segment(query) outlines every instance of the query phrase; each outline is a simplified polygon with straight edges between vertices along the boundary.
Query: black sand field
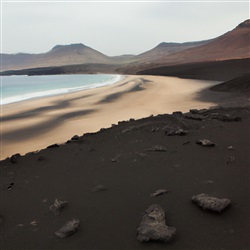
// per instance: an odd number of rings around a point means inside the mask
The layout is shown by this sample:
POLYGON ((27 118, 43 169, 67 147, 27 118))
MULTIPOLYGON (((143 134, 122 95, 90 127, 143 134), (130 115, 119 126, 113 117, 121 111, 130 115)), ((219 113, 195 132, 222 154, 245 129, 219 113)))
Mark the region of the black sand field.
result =
MULTIPOLYGON (((1 162, 1 209, 0 213, 1 233, 1 249, 152 249, 207 249, 245 250, 250 248, 249 235, 250 228, 249 219, 250 206, 249 202, 250 192, 249 171, 250 159, 249 155, 250 141, 250 109, 247 103, 248 91, 233 92, 227 102, 223 100, 223 107, 216 107, 206 110, 193 110, 185 114, 178 112, 135 120, 120 122, 108 129, 102 129, 97 133, 74 137, 63 145, 54 145, 35 153, 30 153, 24 156, 15 155, 1 162), (177 231, 172 240, 166 243, 152 241, 142 243, 137 240, 137 230, 145 210, 152 204, 159 204, 165 212, 167 225, 175 227, 177 231), (192 202, 191 197, 203 193, 219 198, 228 198, 231 202, 231 206, 219 213, 204 210, 192 202), (80 223, 79 230, 69 237, 62 239, 54 234, 71 218, 79 219, 80 223), (56 199, 69 202, 57 215, 49 209, 56 199), (215 146, 204 146, 197 144, 198 140, 209 139, 215 146), (151 196, 158 189, 165 189, 165 193, 158 196, 151 196)), ((207 90, 196 98, 213 98, 213 91, 207 90)))
POLYGON ((249 249, 249 243, 249 144, 249 108, 219 108, 186 114, 161 115, 136 121, 122 122, 118 125, 94 134, 88 134, 62 145, 46 149, 20 157, 16 156, 1 162, 1 249, 249 249), (177 233, 170 243, 141 243, 136 239, 138 226, 144 212, 151 204, 160 204, 165 211, 167 225, 176 227, 177 233), (202 210, 190 201, 192 196, 201 193, 206 193, 219 198, 229 198, 232 202, 231 207, 218 214, 202 210), (65 239, 58 238, 55 233, 63 224, 74 217, 80 220, 79 230, 73 235, 65 239), (56 217, 50 210, 50 206, 56 198, 69 203, 56 217), (215 143, 215 147, 206 147, 196 144, 196 140, 207 139, 215 143), (187 131, 187 135, 168 135, 172 130, 180 128, 187 131), (159 189, 166 189, 168 193, 155 197, 149 196, 159 189))

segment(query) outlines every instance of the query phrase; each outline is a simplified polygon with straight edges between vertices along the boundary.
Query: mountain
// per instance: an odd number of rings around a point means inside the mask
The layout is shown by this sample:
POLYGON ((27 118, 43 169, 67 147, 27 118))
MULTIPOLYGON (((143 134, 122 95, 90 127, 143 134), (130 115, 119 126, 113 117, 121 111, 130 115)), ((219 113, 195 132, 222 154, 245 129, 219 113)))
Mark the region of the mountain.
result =
POLYGON ((171 43, 163 42, 158 45, 154 48, 137 56, 134 57, 135 62, 136 61, 145 62, 155 60, 161 60, 165 58, 169 55, 175 53, 186 50, 187 49, 195 47, 200 46, 207 43, 211 41, 212 40, 206 40, 202 41, 195 42, 177 43, 171 43))
POLYGON ((2 66, 2 70, 11 70, 15 69, 15 70, 27 68, 45 67, 54 66, 70 65, 81 64, 90 64, 95 63, 108 64, 113 63, 113 59, 95 50, 80 43, 81 44, 62 45, 58 45, 51 49, 49 52, 41 54, 24 54, 22 53, 13 55, 9 54, 2 54, 2 60, 3 64, 2 66))
POLYGON ((37 72, 41 73, 44 67, 49 68, 49 72, 60 72, 67 73, 67 71, 81 73, 87 73, 104 72, 108 68, 108 72, 128 74, 135 74, 142 71, 146 74, 148 69, 152 73, 154 68, 192 63, 214 62, 228 60, 250 58, 250 20, 246 20, 240 24, 234 29, 216 38, 209 40, 195 42, 179 43, 161 43, 153 49, 136 56, 132 55, 127 55, 110 57, 82 44, 58 45, 48 52, 41 54, 26 54, 22 53, 13 55, 9 54, 1 54, 2 64, 2 71, 35 68, 40 68, 37 72), (54 70, 53 67, 59 67, 62 66, 65 68, 59 69, 54 70))
POLYGON ((237 59, 250 58, 250 20, 246 20, 240 24, 234 29, 228 32, 223 35, 209 41, 205 44, 174 53, 168 55, 160 58, 155 59, 135 65, 131 65, 131 68, 125 69, 129 71, 132 69, 136 72, 147 69, 150 69, 162 66, 174 65, 188 63, 219 61, 233 59, 237 59))

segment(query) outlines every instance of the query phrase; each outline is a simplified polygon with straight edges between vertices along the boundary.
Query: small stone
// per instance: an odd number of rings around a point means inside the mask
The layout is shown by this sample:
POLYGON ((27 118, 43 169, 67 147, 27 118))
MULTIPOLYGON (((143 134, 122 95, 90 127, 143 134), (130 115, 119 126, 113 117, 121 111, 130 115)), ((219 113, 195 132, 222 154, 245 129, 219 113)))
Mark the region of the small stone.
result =
POLYGON ((11 163, 17 163, 19 157, 20 157, 22 156, 18 153, 13 155, 12 155, 10 159, 11 163))
POLYGON ((236 149, 232 146, 229 146, 228 149, 229 150, 233 150, 236 149))
POLYGON ((233 156, 229 156, 227 161, 227 165, 235 160, 235 157, 233 156))
POLYGON ((205 210, 208 210, 216 212, 221 212, 226 208, 231 205, 231 201, 229 199, 225 198, 221 199, 214 197, 212 197, 206 194, 203 193, 192 197, 192 201, 205 210))
POLYGON ((102 185, 99 185, 95 187, 91 190, 94 192, 102 191, 106 190, 106 187, 102 185))
POLYGON ((70 236, 76 232, 79 228, 80 222, 78 219, 74 219, 74 218, 64 224, 59 230, 55 232, 55 235, 63 239, 64 238, 66 238, 70 236))
POLYGON ((201 121, 205 119, 205 116, 198 114, 188 113, 184 115, 186 117, 184 118, 195 120, 201 121))
POLYGON ((203 146, 215 146, 215 144, 209 140, 207 139, 202 139, 204 140, 200 140, 195 143, 203 146))
POLYGON ((66 206, 68 202, 66 201, 61 201, 57 199, 55 199, 54 204, 53 203, 50 207, 50 211, 55 215, 59 215, 62 209, 66 206))
POLYGON ((187 134, 187 131, 180 128, 178 129, 174 129, 167 131, 164 132, 169 136, 172 136, 177 135, 182 136, 187 134))
POLYGON ((224 115, 216 113, 214 113, 209 116, 213 119, 215 119, 226 122, 241 121, 241 117, 233 116, 235 115, 226 114, 224 115))
POLYGON ((53 144, 51 145, 50 145, 46 148, 48 149, 60 147, 59 146, 58 144, 53 144))
POLYGON ((167 148, 163 146, 159 145, 156 145, 151 148, 147 149, 147 151, 164 152, 168 151, 167 150, 167 148))
POLYGON ((79 140, 79 136, 78 135, 74 135, 71 139, 73 141, 79 140))
POLYGON ((10 184, 7 188, 7 190, 11 190, 13 188, 14 184, 15 183, 10 183, 10 184))
POLYGON ((154 193, 149 196, 153 197, 157 196, 170 192, 168 190, 164 189, 160 189, 154 192, 154 193))
POLYGON ((44 161, 46 158, 44 156, 40 156, 38 159, 38 161, 44 161))
POLYGON ((38 225, 38 221, 34 220, 35 221, 31 221, 30 224, 32 226, 37 226, 38 225))
POLYGON ((137 230, 138 231, 137 240, 142 241, 140 242, 157 241, 167 242, 171 240, 176 233, 176 228, 174 227, 170 227, 166 225, 165 216, 165 214, 161 206, 157 205, 153 204, 155 205, 152 205, 146 210, 144 215, 137 230))

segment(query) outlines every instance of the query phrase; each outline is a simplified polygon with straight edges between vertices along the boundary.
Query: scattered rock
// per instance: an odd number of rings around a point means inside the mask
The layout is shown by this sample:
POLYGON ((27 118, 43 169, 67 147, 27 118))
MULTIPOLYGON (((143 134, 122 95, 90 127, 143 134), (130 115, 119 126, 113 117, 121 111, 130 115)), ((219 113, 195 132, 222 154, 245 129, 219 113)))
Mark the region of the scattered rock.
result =
POLYGON ((172 113, 172 115, 177 116, 182 116, 184 114, 180 111, 176 111, 172 113))
POLYGON ((38 159, 38 161, 44 161, 46 158, 44 156, 40 156, 38 159))
POLYGON ((136 127, 134 126, 132 126, 126 129, 122 130, 122 134, 123 134, 136 130, 136 127))
POLYGON ((208 180, 204 183, 207 184, 212 184, 215 183, 211 180, 208 180))
POLYGON ((190 111, 189 109, 190 113, 195 114, 199 114, 199 110, 197 109, 190 109, 190 111))
POLYGON ((159 130, 159 128, 153 128, 152 127, 151 132, 158 132, 159 130))
POLYGON ((229 146, 228 149, 229 150, 233 150, 236 149, 232 146, 229 146))
POLYGON ((180 128, 176 129, 171 129, 167 131, 165 131, 165 134, 169 135, 167 136, 172 136, 177 135, 182 136, 187 134, 187 131, 180 128))
POLYGON ((147 151, 164 152, 168 151, 167 150, 167 148, 163 146, 159 145, 156 145, 151 148, 147 149, 147 151))
POLYGON ((165 214, 161 206, 155 204, 153 205, 152 205, 146 210, 144 215, 137 230, 138 230, 138 232, 137 239, 142 242, 147 242, 152 240, 154 241, 158 241, 167 242, 171 240, 176 233, 176 228, 174 227, 168 227, 166 224, 165 218, 165 214))
POLYGON ((220 212, 222 211, 230 205, 231 205, 231 201, 229 199, 225 198, 221 199, 214 197, 212 197, 206 194, 203 193, 192 197, 192 201, 205 210, 208 210, 216 212, 220 212))
POLYGON ((74 135, 71 139, 71 141, 74 141, 79 140, 80 137, 78 135, 74 135))
POLYGON ((226 161, 227 165, 235 160, 235 157, 233 156, 229 156, 227 162, 226 161))
POLYGON ((212 119, 216 119, 222 121, 228 122, 235 121, 241 121, 241 117, 238 117, 233 115, 227 114, 223 115, 218 113, 213 113, 208 116, 212 119))
POLYGON ((32 221, 30 223, 31 226, 37 226, 38 225, 38 221, 36 220, 32 221))
POLYGON ((184 117, 188 119, 196 120, 201 121, 205 119, 205 116, 199 114, 187 113, 183 115, 185 116, 184 117))
POLYGON ((12 155, 10 159, 10 162, 13 163, 17 163, 19 157, 20 159, 21 155, 18 153, 13 155, 12 155))
POLYGON ((59 215, 62 209, 66 206, 68 202, 66 201, 61 201, 57 199, 55 199, 54 204, 53 203, 50 207, 50 211, 55 215, 59 215))
POLYGON ((209 140, 207 139, 202 139, 204 140, 200 140, 195 143, 203 146, 215 146, 215 144, 209 140))
POLYGON ((99 185, 95 187, 92 189, 92 192, 95 192, 107 190, 105 186, 101 185, 99 185))
POLYGON ((7 190, 11 190, 13 188, 14 184, 15 183, 10 183, 10 184, 7 188, 7 190))
POLYGON ((56 148, 60 146, 57 144, 51 144, 53 145, 49 145, 47 148, 47 149, 54 148, 56 148))
POLYGON ((77 219, 74 218, 64 224, 59 230, 55 232, 55 235, 63 239, 64 238, 66 238, 70 236, 76 232, 79 229, 80 221, 77 219))
POLYGON ((149 196, 153 197, 157 196, 170 192, 168 190, 164 189, 160 189, 154 192, 154 193, 149 196))

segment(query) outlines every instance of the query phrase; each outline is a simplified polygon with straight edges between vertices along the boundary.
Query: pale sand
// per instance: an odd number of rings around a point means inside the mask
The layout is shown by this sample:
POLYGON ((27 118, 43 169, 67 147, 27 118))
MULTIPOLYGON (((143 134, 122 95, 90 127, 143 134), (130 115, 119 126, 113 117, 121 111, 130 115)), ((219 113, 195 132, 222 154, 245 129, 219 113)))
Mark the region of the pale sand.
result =
POLYGON ((39 150, 44 148, 51 144, 58 143, 63 143, 70 139, 73 135, 81 135, 88 132, 94 132, 123 120, 136 119, 158 114, 171 113, 174 111, 180 111, 185 112, 192 108, 205 108, 215 105, 212 103, 199 101, 195 96, 199 91, 214 84, 205 81, 181 79, 172 77, 144 76, 126 76, 123 80, 113 85, 95 89, 88 90, 57 96, 25 101, 17 103, 2 106, 2 141, 1 160, 16 153, 24 154, 28 152, 39 150))

